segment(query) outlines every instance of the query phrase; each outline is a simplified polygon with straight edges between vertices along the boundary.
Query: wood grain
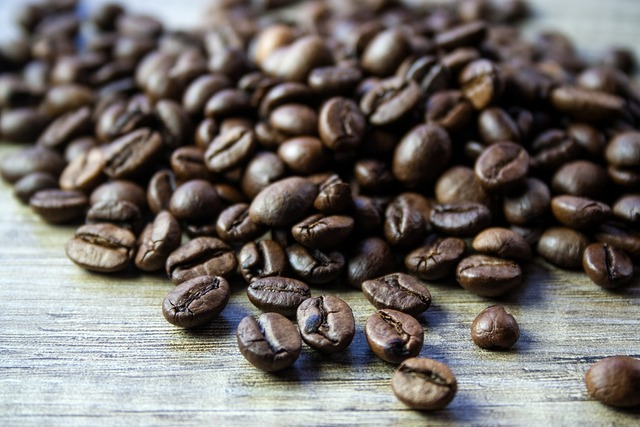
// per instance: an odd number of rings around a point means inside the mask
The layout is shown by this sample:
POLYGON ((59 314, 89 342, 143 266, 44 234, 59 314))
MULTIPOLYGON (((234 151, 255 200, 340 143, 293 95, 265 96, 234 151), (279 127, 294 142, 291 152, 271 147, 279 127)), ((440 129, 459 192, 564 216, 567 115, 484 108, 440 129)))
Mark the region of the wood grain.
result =
MULTIPOLYGON (((0 425, 260 425, 533 425, 638 425, 640 411, 619 411, 589 400, 584 384, 584 374, 592 362, 609 355, 640 356, 640 286, 636 283, 620 292, 604 292, 581 273, 560 271, 537 259, 526 269, 526 284, 500 301, 517 318, 523 334, 512 352, 491 352, 477 348, 470 340, 469 329, 476 314, 495 301, 473 296, 454 283, 426 283, 433 296, 433 306, 419 319, 425 327, 425 344, 421 354, 447 363, 458 377, 459 393, 447 409, 436 413, 421 413, 407 409, 394 397, 389 384, 394 367, 375 358, 367 346, 363 331, 364 320, 375 310, 357 290, 313 287, 313 294, 333 293, 352 305, 358 326, 353 344, 343 353, 326 358, 305 347, 294 367, 278 374, 266 374, 253 368, 240 356, 235 340, 234 331, 242 316, 259 313, 247 300, 243 286, 235 284, 231 301, 218 320, 201 330, 191 332, 172 327, 161 315, 161 301, 172 286, 162 275, 125 274, 110 276, 92 274, 79 269, 65 257, 63 247, 74 227, 46 225, 12 197, 10 187, 2 182, 0 186, 0 348, 0 425)), ((5 144, 0 146, 0 157, 21 147, 5 144)), ((540 0, 538 4, 548 12, 553 2, 540 0)), ((637 41, 640 30, 633 30, 637 41)))

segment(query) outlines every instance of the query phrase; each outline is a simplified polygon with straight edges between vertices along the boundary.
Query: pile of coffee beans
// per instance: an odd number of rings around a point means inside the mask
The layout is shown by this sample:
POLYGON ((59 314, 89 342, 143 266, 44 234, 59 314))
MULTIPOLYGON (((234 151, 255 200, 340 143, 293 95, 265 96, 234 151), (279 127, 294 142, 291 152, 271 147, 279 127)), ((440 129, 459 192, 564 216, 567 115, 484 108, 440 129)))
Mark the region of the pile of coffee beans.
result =
MULTIPOLYGON (((172 31, 151 16, 129 13, 117 3, 104 4, 81 20, 75 0, 45 0, 23 6, 16 18, 22 37, 0 47, 0 138, 33 145, 0 160, 0 176, 15 187, 15 196, 49 224, 84 222, 65 246, 67 257, 91 272, 111 273, 135 268, 145 272, 164 271, 174 286, 161 307, 167 321, 190 329, 211 322, 227 305, 232 285, 246 282, 248 299, 265 314, 243 319, 236 330, 240 351, 251 364, 265 371, 278 371, 294 364, 304 343, 318 352, 331 353, 347 349, 355 335, 355 319, 347 302, 321 291, 327 283, 343 283, 361 291, 377 310, 363 326, 373 354, 398 367, 391 382, 396 396, 410 407, 429 410, 445 407, 456 394, 457 381, 447 365, 417 356, 423 345, 423 326, 414 318, 429 308, 432 298, 423 281, 453 280, 477 296, 491 298, 517 291, 523 280, 523 268, 535 253, 559 268, 583 269, 596 285, 610 290, 630 283, 640 253, 640 94, 629 81, 636 62, 629 50, 613 48, 595 63, 586 63, 563 34, 548 31, 529 41, 520 37, 516 24, 529 13, 522 0, 463 0, 437 5, 388 0, 336 1, 218 1, 199 27, 172 31)), ((610 405, 638 405, 638 361, 626 358, 596 364, 586 377, 590 395, 610 405)), ((492 305, 477 316, 470 337, 481 348, 508 349, 519 339, 518 322, 501 307, 492 305)))

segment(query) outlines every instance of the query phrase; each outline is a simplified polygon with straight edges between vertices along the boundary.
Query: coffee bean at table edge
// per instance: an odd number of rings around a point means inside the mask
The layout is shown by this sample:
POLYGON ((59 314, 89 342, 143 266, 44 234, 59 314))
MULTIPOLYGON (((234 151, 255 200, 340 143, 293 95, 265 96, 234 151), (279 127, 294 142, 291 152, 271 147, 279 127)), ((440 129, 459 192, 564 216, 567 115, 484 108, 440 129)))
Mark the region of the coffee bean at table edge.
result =
POLYGON ((624 356, 610 356, 602 359, 592 365, 586 373, 585 378, 586 387, 590 396, 604 404, 611 406, 622 408, 627 408, 640 407, 640 359, 624 356))
POLYGON ((227 305, 230 295, 230 288, 228 283, 224 278, 217 276, 199 276, 178 285, 169 292, 163 301, 162 310, 164 316, 167 321, 179 327, 190 328, 201 326, 208 323, 218 315, 227 305))
POLYGON ((364 328, 367 341, 373 353, 381 359, 389 363, 399 363, 406 358, 418 356, 422 348, 424 340, 424 331, 422 326, 415 318, 408 314, 396 310, 388 309, 380 309, 369 317, 366 322, 364 328))
POLYGON ((355 322, 352 310, 348 304, 336 296, 328 295, 320 295, 322 296, 306 298, 298 307, 296 315, 298 325, 303 341, 313 349, 328 354, 342 351, 350 345, 355 335, 355 322))
POLYGON ((362 283, 362 291, 367 300, 378 309, 382 309, 387 308, 399 311, 415 316, 419 315, 428 309, 431 303, 431 295, 427 288, 418 280, 412 276, 404 273, 393 273, 374 279, 367 280, 362 283))
POLYGON ((484 255, 472 255, 461 260, 456 269, 456 280, 462 287, 475 294, 484 297, 497 297, 510 291, 520 285, 523 279, 523 274, 519 265, 514 261, 496 257, 484 255))
POLYGON ((251 303, 258 308, 266 312, 276 312, 285 316, 294 316, 299 305, 306 299, 311 297, 311 292, 309 286, 303 282, 292 278, 276 276, 271 276, 252 281, 247 288, 247 295, 251 303))
POLYGON ((510 348, 518 341, 520 334, 520 330, 518 324, 513 316, 505 311, 503 306, 495 305, 487 308, 480 312, 474 320, 471 326, 471 337, 474 343, 480 347, 486 349, 494 349, 505 350, 510 348))
POLYGON ((599 286, 605 289, 614 289, 629 283, 634 274, 634 269, 633 262, 623 250, 615 246, 610 245, 606 243, 593 243, 584 250, 582 261, 583 268, 588 277, 599 286))

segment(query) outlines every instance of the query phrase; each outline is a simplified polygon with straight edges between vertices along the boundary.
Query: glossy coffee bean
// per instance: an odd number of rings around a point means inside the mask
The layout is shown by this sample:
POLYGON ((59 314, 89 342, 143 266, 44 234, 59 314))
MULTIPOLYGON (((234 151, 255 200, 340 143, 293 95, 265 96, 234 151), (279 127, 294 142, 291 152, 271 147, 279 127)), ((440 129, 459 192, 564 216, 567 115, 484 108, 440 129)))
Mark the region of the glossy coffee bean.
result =
POLYGON ((230 247, 219 239, 208 237, 198 237, 186 243, 179 247, 170 254, 165 264, 165 268, 168 276, 175 285, 199 276, 203 275, 229 277, 235 272, 237 265, 237 260, 235 255, 230 247))
POLYGON ((555 197, 551 201, 551 209, 555 218, 564 225, 576 229, 582 229, 595 227, 606 221, 611 216, 611 208, 604 203, 583 197, 564 195, 555 197))
POLYGON ((491 144, 501 142, 510 141, 516 143, 520 141, 520 131, 517 124, 505 110, 497 107, 492 107, 482 111, 478 118, 478 130, 485 144, 491 144))
POLYGON ((455 90, 438 92, 432 95, 427 102, 426 107, 425 120, 429 123, 433 123, 442 127, 450 132, 454 132, 462 130, 471 120, 474 112, 473 107, 460 91, 455 90))
POLYGON ((323 168, 326 162, 326 156, 324 147, 322 143, 318 138, 305 136, 306 137, 296 137, 285 141, 278 147, 277 154, 287 167, 291 171, 296 174, 307 175, 318 172, 323 168))
POLYGON ((67 242, 65 249, 67 257, 79 266, 87 270, 103 273, 112 273, 126 269, 132 259, 136 243, 135 236, 129 231, 111 224, 92 224, 82 226, 76 230, 74 237, 67 242))
POLYGON ((287 316, 294 316, 298 307, 304 300, 311 297, 311 293, 308 285, 303 282, 290 278, 278 276, 257 279, 250 283, 247 289, 247 295, 252 304, 263 311, 268 312, 275 312, 287 316))
POLYGON ((332 175, 322 182, 319 187, 319 192, 314 202, 313 207, 324 214, 334 214, 341 213, 352 207, 353 203, 352 191, 350 185, 344 182, 336 175, 332 175))
POLYGON ((531 166, 533 170, 551 171, 555 171, 564 164, 573 160, 580 155, 582 150, 579 144, 563 131, 558 129, 550 129, 538 135, 531 145, 529 151, 531 159, 531 166))
POLYGON ((430 212, 429 202, 421 196, 415 193, 403 193, 391 201, 387 207, 385 214, 384 231, 385 238, 391 245, 414 246, 422 240, 425 236, 430 212), (422 203, 418 201, 420 198, 422 203))
POLYGON ((604 404, 615 407, 628 408, 640 406, 640 360, 631 357, 623 356, 611 356, 600 360, 592 365, 587 372, 585 376, 586 387, 590 396, 604 404))
POLYGON ((68 191, 56 189, 46 189, 37 192, 29 199, 29 204, 33 212, 37 214, 45 221, 49 223, 56 224, 69 222, 77 220, 82 217, 88 207, 87 199, 85 195, 77 191, 68 191))
POLYGON ((508 222, 514 225, 525 226, 534 222, 540 219, 548 212, 550 207, 551 195, 548 187, 544 182, 534 178, 529 178, 523 187, 505 196, 503 204, 503 213, 508 222))
POLYGON ((475 173, 483 187, 489 191, 498 192, 505 192, 525 181, 526 179, 529 167, 529 156, 524 148, 516 144, 508 142, 500 142, 487 147, 476 161, 475 166, 475 173))
POLYGON ((461 72, 459 76, 459 83, 465 96, 477 110, 481 110, 495 101, 501 96, 504 89, 504 78, 498 67, 490 61, 485 59, 479 59, 468 64, 461 72))
POLYGON ((405 34, 400 28, 391 28, 377 34, 367 45, 361 57, 361 65, 364 71, 371 74, 383 77, 391 75, 397 68, 405 57, 409 52, 410 46, 405 34))
POLYGON ((471 255, 460 262, 456 269, 456 279, 462 287, 475 294, 484 297, 496 297, 508 292, 521 284, 523 276, 520 266, 514 261, 496 257, 484 255, 471 255))
POLYGON ((328 100, 322 107, 319 114, 318 123, 318 129, 320 137, 324 145, 331 150, 340 151, 345 151, 356 149, 361 143, 364 136, 366 121, 364 116, 354 101, 348 98, 336 97, 328 100))
POLYGON ((455 237, 440 238, 435 236, 429 239, 425 245, 415 249, 406 256, 404 260, 405 266, 409 272, 424 280, 435 280, 443 278, 450 274, 464 255, 466 247, 463 240, 455 237))
POLYGON ((251 129, 240 126, 236 126, 222 133, 213 140, 208 147, 205 154, 205 161, 206 165, 212 172, 219 173, 225 172, 235 168, 241 165, 249 159, 257 145, 256 137, 251 129))
POLYGON ((436 230, 453 236, 464 237, 472 236, 488 226, 491 222, 491 214, 489 210, 486 206, 477 203, 463 202, 457 203, 434 205, 431 211, 430 218, 431 224, 436 230))
POLYGON ((415 278, 409 275, 402 273, 392 273, 378 278, 365 281, 361 284, 363 293, 369 302, 379 309, 383 309, 387 308, 399 311, 415 316, 419 315, 428 309, 431 303, 431 295, 427 288, 415 278))
POLYGON ((605 121, 613 119, 621 115, 624 105, 624 100, 614 95, 608 94, 604 92, 585 89, 574 86, 560 86, 553 90, 550 95, 550 99, 553 106, 557 109, 579 120, 592 121, 605 121))
POLYGON ((170 206, 170 200, 177 186, 175 175, 171 170, 164 169, 155 173, 150 180, 147 189, 146 198, 148 205, 152 212, 156 214, 164 210, 168 210, 170 206))
POLYGON ((618 199, 612 206, 613 215, 619 219, 633 225, 640 223, 640 196, 635 194, 629 194, 618 199))
POLYGON ((477 21, 459 25, 446 31, 440 33, 436 35, 435 42, 438 47, 445 50, 452 50, 456 48, 468 46, 475 46, 480 44, 487 33, 487 24, 481 21, 477 21))
POLYGON ((115 201, 122 200, 127 201, 135 205, 141 210, 145 210, 147 205, 146 200, 146 195, 144 189, 139 185, 131 181, 123 180, 112 180, 98 186, 92 193, 89 200, 91 205, 95 204, 102 201, 115 201))
POLYGON ((51 148, 62 148, 74 138, 88 134, 92 130, 91 111, 88 107, 80 107, 82 108, 65 113, 53 121, 49 125, 40 135, 37 141, 38 145, 51 148))
POLYGON ((446 407, 453 399, 457 391, 457 379, 446 364, 427 358, 413 357, 402 362, 392 376, 392 388, 397 398, 412 409, 423 410, 437 410, 446 407))
POLYGON ((583 234, 577 231, 567 228, 561 227, 555 227, 546 230, 540 238, 537 247, 537 253, 550 263, 562 268, 580 268, 582 265, 583 252, 589 244, 589 239, 583 234))
POLYGON ((348 94, 352 92, 360 81, 362 77, 362 71, 358 68, 347 66, 327 66, 313 69, 309 74, 307 83, 315 92, 324 96, 341 95, 348 94))
POLYGON ((344 271, 346 262, 344 257, 341 252, 337 251, 325 252, 318 249, 311 249, 299 244, 294 244, 286 248, 286 254, 289 266, 296 276, 307 283, 316 284, 323 284, 331 282, 337 279, 344 271))
POLYGON ((22 108, 12 110, 4 111, 0 119, 0 134, 5 141, 33 143, 35 141, 47 125, 49 121, 47 117, 33 108, 22 108))
POLYGON ((298 330, 290 320, 277 313, 263 313, 257 320, 252 316, 247 316, 240 321, 236 333, 239 348, 244 357, 257 368, 267 372, 279 371, 293 365, 300 354, 302 341, 298 330))
POLYGON ((103 170, 105 163, 104 151, 100 148, 93 148, 79 155, 69 163, 62 172, 59 180, 61 188, 65 190, 74 190, 87 192, 93 190, 104 181, 105 177, 103 170))
POLYGON ((417 83, 412 80, 406 80, 398 77, 394 77, 382 81, 365 93, 360 102, 360 108, 372 125, 379 126, 389 125, 397 122, 411 112, 420 100, 421 94, 421 90, 417 83))
POLYGON ((282 179, 271 184, 262 190, 253 200, 250 206, 249 213, 250 217, 255 223, 273 227, 286 226, 294 223, 304 217, 312 206, 315 198, 318 192, 318 187, 308 180, 300 177, 291 177, 282 179))
POLYGON ((451 141, 446 131, 437 125, 427 124, 415 127, 406 134, 394 150, 392 171, 397 180, 409 186, 416 186, 434 181, 445 168, 451 155, 451 141))
POLYGON ((253 222, 249 216, 249 205, 245 203, 239 203, 230 206, 222 211, 217 218, 215 227, 218 237, 222 240, 230 244, 247 242, 257 237, 265 230, 253 222))
POLYGON ((635 230, 618 223, 608 222, 599 227, 595 231, 593 235, 595 239, 600 242, 615 246, 621 249, 634 259, 638 259, 640 256, 640 235, 635 230))
POLYGON ((503 306, 495 305, 487 308, 480 312, 473 322, 471 328, 471 337, 474 343, 480 347, 486 349, 494 349, 505 350, 510 348, 518 341, 520 334, 519 325, 511 314, 507 313, 503 306))
POLYGON ((266 277, 277 276, 281 276, 286 272, 288 264, 285 253, 281 246, 274 240, 262 240, 258 242, 250 242, 244 245, 238 255, 240 271, 244 279, 249 283, 266 277))
POLYGON ((156 216, 152 223, 148 224, 140 235, 138 249, 134 260, 136 267, 143 271, 157 271, 163 269, 169 255, 180 246, 181 240, 181 229, 177 220, 167 211, 161 211, 156 216))
POLYGON ((139 208, 130 202, 124 201, 102 201, 92 205, 86 213, 86 224, 106 223, 110 223, 131 231, 135 234, 139 233, 142 227, 142 215, 139 208))
POLYGON ((593 243, 586 248, 583 254, 582 262, 583 268, 589 278, 595 283, 601 287, 607 289, 613 289, 624 285, 630 281, 634 273, 633 263, 624 251, 615 246, 612 246, 606 243, 593 243))
POLYGON ((269 116, 269 125, 275 130, 289 136, 312 136, 317 134, 318 128, 318 117, 315 111, 311 108, 305 105, 299 104, 285 104, 274 109, 269 116))
POLYGON ((552 179, 551 184, 552 190, 557 193, 590 198, 601 198, 606 192, 608 182, 607 173, 604 168, 593 162, 582 160, 579 160, 567 163, 557 170, 552 179))
POLYGON ((275 154, 268 151, 263 151, 255 154, 246 166, 240 183, 242 190, 249 198, 253 198, 266 187, 284 177, 286 172, 286 167, 283 161, 275 154))
POLYGON ((321 214, 317 214, 306 218, 300 222, 292 226, 291 231, 293 238, 298 242, 307 247, 325 250, 339 247, 350 235, 354 227, 354 221, 352 217, 341 215, 334 215, 326 216, 321 214))
POLYGON ((347 262, 347 280, 349 284, 357 289, 361 289, 362 283, 367 280, 382 276, 395 271, 395 262, 393 253, 388 243, 377 237, 370 237, 362 240, 358 243, 347 262))
POLYGON ((504 258, 511 258, 527 260, 531 258, 531 249, 528 242, 522 236, 511 230, 505 228, 493 227, 484 230, 475 237, 472 243, 473 249, 483 254, 492 255, 504 258))
POLYGON ((424 338, 424 331, 422 326, 416 319, 409 315, 392 309, 381 309, 369 317, 365 324, 365 334, 370 347, 374 354, 381 359, 390 363, 399 363, 408 358, 417 356, 422 349, 424 338))
POLYGON ((339 298, 331 295, 320 295, 322 296, 308 298, 300 304, 297 310, 296 317, 302 340, 313 349, 323 353, 331 354, 344 350, 351 344, 355 334, 355 320, 351 309, 348 304, 339 298))
POLYGON ((454 166, 444 172, 436 182, 434 190, 437 202, 443 204, 447 204, 461 202, 473 202, 491 206, 493 202, 492 196, 486 191, 471 168, 464 166, 454 166))
POLYGON ((220 210, 221 206, 220 198, 214 186, 208 181, 198 179, 189 181, 181 185, 172 192, 168 208, 170 212, 180 221, 197 222, 202 222, 213 219, 220 210))
POLYGON ((183 328, 192 328, 204 325, 212 321, 227 305, 230 295, 230 288, 228 283, 223 277, 215 276, 199 276, 178 285, 167 294, 162 305, 162 311, 165 318, 168 322, 183 328))
POLYGON ((125 135, 109 144, 105 149, 104 159, 105 165, 103 169, 108 176, 115 179, 125 179, 139 176, 145 174, 148 169, 161 153, 163 141, 159 133, 148 129, 142 128, 125 135))

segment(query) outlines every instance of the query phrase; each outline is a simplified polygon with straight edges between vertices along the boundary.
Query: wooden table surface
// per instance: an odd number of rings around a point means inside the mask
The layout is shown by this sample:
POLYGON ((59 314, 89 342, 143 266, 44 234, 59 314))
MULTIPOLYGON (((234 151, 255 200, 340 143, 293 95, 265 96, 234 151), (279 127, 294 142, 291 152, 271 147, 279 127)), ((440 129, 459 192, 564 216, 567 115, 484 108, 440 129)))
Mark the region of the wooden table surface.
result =
MULTIPOLYGON (((640 287, 637 283, 619 292, 605 292, 589 281, 584 274, 560 271, 537 259, 526 268, 526 284, 500 301, 518 319, 522 337, 511 352, 490 352, 477 348, 470 340, 469 327, 476 314, 493 302, 470 294, 454 283, 428 283, 434 305, 419 319, 425 327, 425 344, 421 354, 447 363, 458 377, 459 393, 447 409, 432 414, 409 410, 394 397, 389 384, 394 367, 372 356, 363 333, 364 321, 374 310, 359 292, 351 289, 313 288, 314 294, 332 293, 346 300, 353 308, 357 324, 355 340, 346 352, 327 358, 305 347, 294 367, 278 374, 267 374, 253 368, 239 353, 234 331, 242 316, 259 313, 247 300, 243 286, 234 286, 228 307, 214 323, 200 331, 186 331, 173 327, 161 316, 161 302, 172 285, 161 275, 97 275, 79 269, 65 257, 63 246, 74 230, 68 226, 49 227, 13 198, 10 186, 0 183, 0 359, 0 425, 279 425, 426 425, 447 424, 502 425, 639 425, 640 411, 619 411, 589 400, 584 383, 584 373, 593 362, 610 355, 640 356, 640 287)), ((640 30, 637 26, 640 4, 632 0, 607 3, 602 14, 584 6, 595 1, 538 1, 537 27, 551 23, 578 36, 586 29, 585 18, 599 31, 586 45, 595 49, 608 43, 627 44, 640 41, 640 30)), ((16 145, 0 144, 0 157, 21 147, 16 145)), ((163 2, 164 14, 178 2, 163 2)), ((16 1, 10 0, 0 5, 0 13, 16 1)))

